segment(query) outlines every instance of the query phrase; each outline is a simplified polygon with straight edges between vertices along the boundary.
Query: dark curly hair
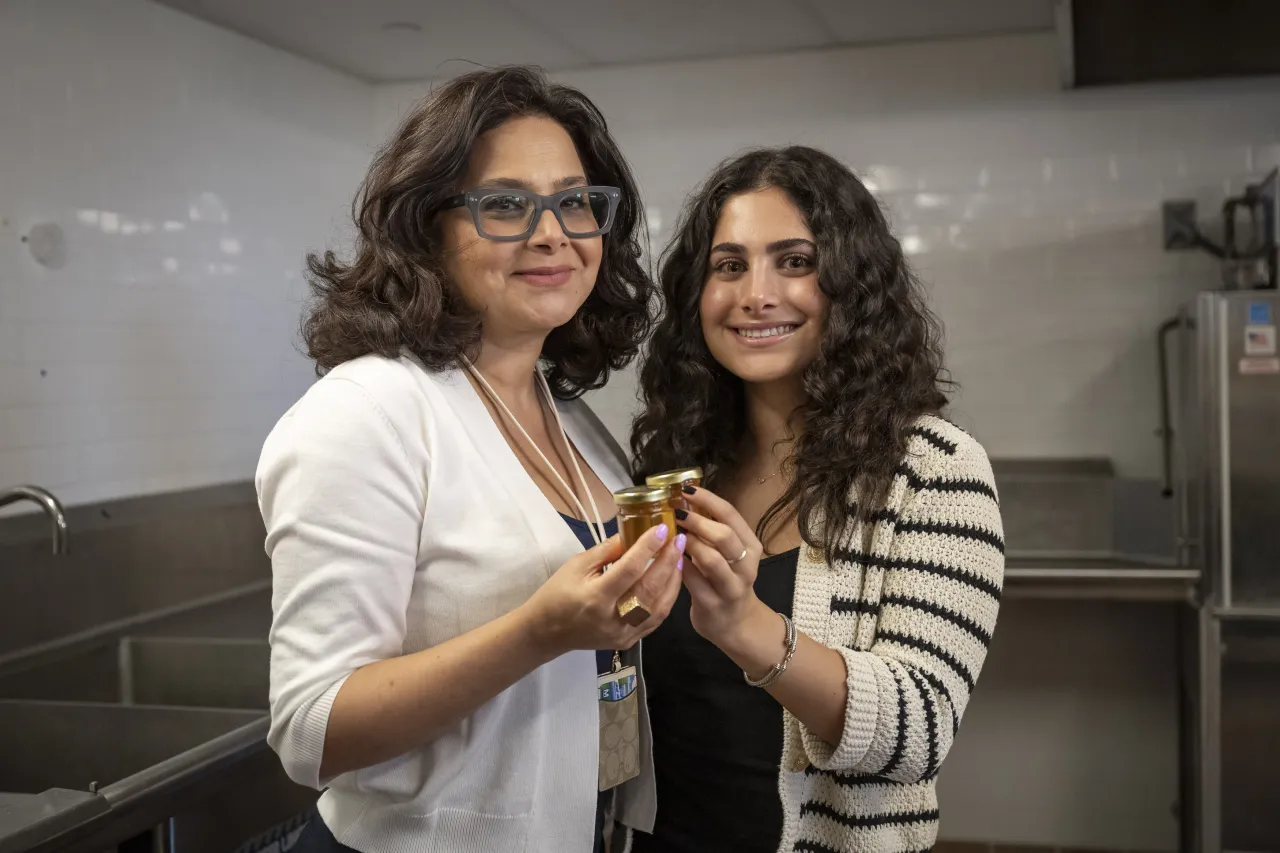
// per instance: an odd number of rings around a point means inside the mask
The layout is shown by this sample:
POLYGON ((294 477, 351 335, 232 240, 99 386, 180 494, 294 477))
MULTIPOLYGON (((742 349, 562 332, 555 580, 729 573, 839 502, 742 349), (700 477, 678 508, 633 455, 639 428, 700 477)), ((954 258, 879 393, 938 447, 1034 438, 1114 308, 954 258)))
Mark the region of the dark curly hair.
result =
POLYGON ((747 425, 743 382, 716 362, 704 341, 699 309, 715 230, 725 202, 743 192, 772 187, 787 193, 816 237, 818 282, 830 305, 819 355, 802 376, 806 397, 793 422, 797 437, 785 466, 793 475, 789 488, 761 519, 758 531, 762 542, 770 525, 794 513, 806 543, 832 551, 853 519, 871 520, 884 505, 890 485, 906 454, 909 430, 920 415, 942 413, 951 384, 943 368, 942 331, 876 199, 850 170, 831 156, 804 146, 750 151, 722 163, 686 203, 674 238, 662 256, 660 278, 665 307, 640 370, 644 407, 633 425, 632 445, 638 476, 692 464, 703 464, 708 488, 714 489, 732 477, 741 456, 747 425))
POLYGON ((357 232, 352 260, 343 262, 331 251, 306 259, 312 299, 301 328, 306 351, 320 375, 344 362, 371 353, 393 358, 405 347, 435 371, 455 365, 460 355, 474 356, 480 341, 480 318, 452 287, 443 270, 444 250, 433 218, 444 200, 467 189, 459 186, 478 137, 513 118, 543 115, 561 124, 571 137, 592 184, 617 186, 623 193, 611 231, 604 236, 602 258, 595 287, 572 320, 549 334, 542 352, 551 389, 559 399, 571 399, 605 384, 610 372, 628 365, 651 328, 655 286, 640 264, 642 208, 635 181, 598 108, 577 89, 549 82, 540 70, 522 65, 470 72, 434 90, 416 106, 374 160, 352 206, 357 232))

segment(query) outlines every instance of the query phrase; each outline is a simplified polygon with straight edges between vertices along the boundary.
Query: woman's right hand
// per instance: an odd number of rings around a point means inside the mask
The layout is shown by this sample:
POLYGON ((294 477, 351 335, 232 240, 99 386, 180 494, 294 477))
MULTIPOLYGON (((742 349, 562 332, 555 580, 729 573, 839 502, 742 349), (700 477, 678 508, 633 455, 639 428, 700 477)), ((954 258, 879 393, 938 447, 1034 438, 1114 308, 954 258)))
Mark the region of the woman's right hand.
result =
POLYGON ((668 530, 663 526, 649 530, 624 555, 617 536, 567 561, 524 605, 535 641, 555 656, 576 649, 628 649, 659 626, 667 616, 679 592, 685 537, 682 533, 672 539, 668 530), (619 600, 634 594, 652 615, 638 626, 629 625, 619 616, 617 608, 619 600), (601 568, 610 563, 611 567, 602 573, 601 568))

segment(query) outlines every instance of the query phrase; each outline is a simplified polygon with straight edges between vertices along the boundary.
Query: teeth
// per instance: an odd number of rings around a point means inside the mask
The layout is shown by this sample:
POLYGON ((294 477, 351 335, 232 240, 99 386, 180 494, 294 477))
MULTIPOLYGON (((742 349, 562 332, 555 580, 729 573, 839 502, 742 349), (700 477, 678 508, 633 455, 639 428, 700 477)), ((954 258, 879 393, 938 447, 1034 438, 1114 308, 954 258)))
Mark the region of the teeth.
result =
POLYGON ((794 331, 797 327, 796 325, 784 325, 761 329, 736 329, 738 335, 749 338, 766 338, 780 336, 794 331))

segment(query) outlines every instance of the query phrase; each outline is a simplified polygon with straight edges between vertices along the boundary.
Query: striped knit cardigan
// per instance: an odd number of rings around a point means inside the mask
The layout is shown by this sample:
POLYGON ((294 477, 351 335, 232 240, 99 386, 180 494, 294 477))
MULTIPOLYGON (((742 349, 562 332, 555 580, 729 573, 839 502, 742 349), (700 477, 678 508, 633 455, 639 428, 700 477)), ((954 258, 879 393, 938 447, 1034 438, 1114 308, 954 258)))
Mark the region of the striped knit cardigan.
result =
POLYGON ((802 547, 797 570, 793 617, 798 630, 842 653, 848 670, 846 718, 840 744, 831 747, 785 711, 780 792, 784 809, 784 830, 779 849, 785 853, 920 853, 933 847, 939 826, 935 779, 954 738, 982 666, 995 624, 1003 579, 1003 533, 992 469, 980 444, 956 427, 940 418, 922 418, 912 432, 907 454, 875 524, 851 523, 834 554, 802 547))

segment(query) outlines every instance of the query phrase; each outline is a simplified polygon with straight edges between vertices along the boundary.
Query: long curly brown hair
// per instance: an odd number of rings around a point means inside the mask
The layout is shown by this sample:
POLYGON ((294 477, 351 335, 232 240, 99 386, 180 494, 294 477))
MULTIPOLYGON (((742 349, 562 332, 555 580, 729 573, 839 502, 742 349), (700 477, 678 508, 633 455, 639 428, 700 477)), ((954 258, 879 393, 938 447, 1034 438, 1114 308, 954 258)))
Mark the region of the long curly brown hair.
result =
POLYGON ((430 92, 411 112, 375 158, 353 204, 352 214, 357 230, 353 258, 341 261, 332 251, 306 259, 312 300, 302 325, 302 338, 319 374, 368 353, 395 359, 405 347, 435 371, 454 366, 461 354, 474 358, 481 339, 481 318, 452 287, 444 271, 445 251, 434 218, 444 200, 468 188, 459 186, 478 137, 513 118, 542 115, 560 123, 571 137, 591 183, 619 187, 622 196, 611 231, 604 236, 602 258, 595 287, 572 320, 549 334, 542 351, 551 388, 558 398, 570 399, 604 385, 610 372, 630 364, 651 327, 655 287, 641 265, 642 207, 634 178, 598 108, 577 89, 549 82, 540 70, 523 65, 471 72, 430 92))
POLYGON ((802 376, 806 400, 793 419, 796 438, 784 467, 794 475, 784 494, 761 519, 758 532, 763 542, 770 525, 794 513, 805 542, 831 552, 853 519, 871 520, 884 505, 893 478, 903 463, 910 431, 920 415, 942 413, 951 383, 943 368, 942 331, 876 199, 850 170, 827 153, 801 146, 750 151, 722 163, 685 204, 675 236, 661 258, 660 279, 665 306, 644 359, 640 377, 644 407, 633 425, 632 445, 638 476, 692 464, 702 464, 711 490, 732 478, 744 452, 747 430, 744 384, 712 358, 701 329, 700 306, 717 221, 727 200, 744 192, 772 187, 787 193, 816 237, 818 282, 830 305, 819 354, 802 376))

